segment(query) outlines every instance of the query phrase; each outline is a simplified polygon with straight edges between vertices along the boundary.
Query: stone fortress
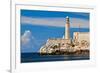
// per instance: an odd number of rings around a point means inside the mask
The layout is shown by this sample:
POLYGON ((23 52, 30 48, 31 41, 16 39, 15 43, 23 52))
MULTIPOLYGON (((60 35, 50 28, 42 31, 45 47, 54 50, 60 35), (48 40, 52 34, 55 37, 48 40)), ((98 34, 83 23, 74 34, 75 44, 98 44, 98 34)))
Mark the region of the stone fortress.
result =
POLYGON ((39 51, 41 55, 42 54, 54 54, 52 55, 57 54, 61 54, 59 55, 64 54, 79 54, 83 53, 84 54, 89 53, 90 43, 89 32, 74 32, 73 35, 73 39, 71 39, 70 34, 70 21, 68 15, 66 18, 65 31, 65 33, 64 38, 55 38, 49 39, 45 42, 47 43, 45 44, 41 47, 39 51))

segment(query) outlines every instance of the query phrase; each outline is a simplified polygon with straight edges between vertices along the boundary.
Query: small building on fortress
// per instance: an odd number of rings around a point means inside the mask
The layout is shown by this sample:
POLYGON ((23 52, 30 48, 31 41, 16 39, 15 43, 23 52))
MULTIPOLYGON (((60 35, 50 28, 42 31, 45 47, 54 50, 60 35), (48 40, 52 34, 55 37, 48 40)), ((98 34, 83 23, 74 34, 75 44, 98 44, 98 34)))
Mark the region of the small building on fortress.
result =
POLYGON ((89 32, 74 32, 73 35, 73 39, 70 38, 70 29, 69 31, 70 27, 70 23, 68 15, 66 18, 65 30, 65 34, 64 38, 55 38, 49 39, 45 42, 47 43, 45 44, 40 48, 39 52, 42 53, 49 53, 47 54, 58 52, 74 52, 78 50, 89 50, 89 45, 90 41, 89 36, 89 32))

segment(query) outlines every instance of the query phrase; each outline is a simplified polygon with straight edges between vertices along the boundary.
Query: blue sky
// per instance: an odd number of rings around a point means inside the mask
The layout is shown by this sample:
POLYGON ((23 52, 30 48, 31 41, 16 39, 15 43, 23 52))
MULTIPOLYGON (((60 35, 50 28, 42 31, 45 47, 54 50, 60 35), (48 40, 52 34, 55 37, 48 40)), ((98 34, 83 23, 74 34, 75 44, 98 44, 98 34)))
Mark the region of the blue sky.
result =
POLYGON ((89 13, 75 12, 62 12, 58 11, 60 12, 56 11, 48 11, 50 12, 46 11, 42 11, 36 10, 35 11, 31 10, 21 10, 21 16, 35 17, 40 17, 38 18, 45 17, 52 17, 50 18, 55 17, 66 17, 66 16, 80 18, 89 20, 89 13))
POLYGON ((63 12, 47 11, 31 10, 21 10, 21 23, 20 21, 21 25, 21 52, 38 52, 40 47, 44 44, 45 44, 47 39, 50 38, 62 38, 65 32, 64 29, 66 21, 66 16, 69 16, 70 20, 70 21, 71 32, 72 30, 71 35, 72 37, 72 32, 77 31, 78 27, 80 26, 82 32, 83 31, 88 32, 89 30, 88 31, 89 27, 89 13, 84 13, 80 12, 82 13, 72 12, 63 12))

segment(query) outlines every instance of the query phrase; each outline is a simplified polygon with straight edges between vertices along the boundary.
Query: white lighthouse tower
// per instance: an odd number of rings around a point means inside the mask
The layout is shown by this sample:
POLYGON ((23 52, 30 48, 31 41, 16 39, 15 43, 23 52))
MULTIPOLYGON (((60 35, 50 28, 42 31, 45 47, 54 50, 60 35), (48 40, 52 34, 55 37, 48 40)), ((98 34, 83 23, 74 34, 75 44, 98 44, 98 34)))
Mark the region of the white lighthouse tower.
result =
POLYGON ((69 17, 67 15, 66 19, 65 32, 65 39, 70 39, 70 24, 69 17))

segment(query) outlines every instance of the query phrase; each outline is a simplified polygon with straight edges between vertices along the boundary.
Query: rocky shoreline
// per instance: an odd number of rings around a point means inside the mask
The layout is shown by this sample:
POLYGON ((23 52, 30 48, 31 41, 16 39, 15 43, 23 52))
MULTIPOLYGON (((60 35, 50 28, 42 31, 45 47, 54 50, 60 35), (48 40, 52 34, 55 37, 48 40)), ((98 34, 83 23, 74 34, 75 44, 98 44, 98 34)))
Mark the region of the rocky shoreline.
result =
POLYGON ((42 55, 75 55, 78 56, 76 55, 80 56, 78 55, 83 56, 89 56, 90 51, 88 50, 78 50, 73 52, 65 51, 57 51, 50 53, 39 53, 42 55))

